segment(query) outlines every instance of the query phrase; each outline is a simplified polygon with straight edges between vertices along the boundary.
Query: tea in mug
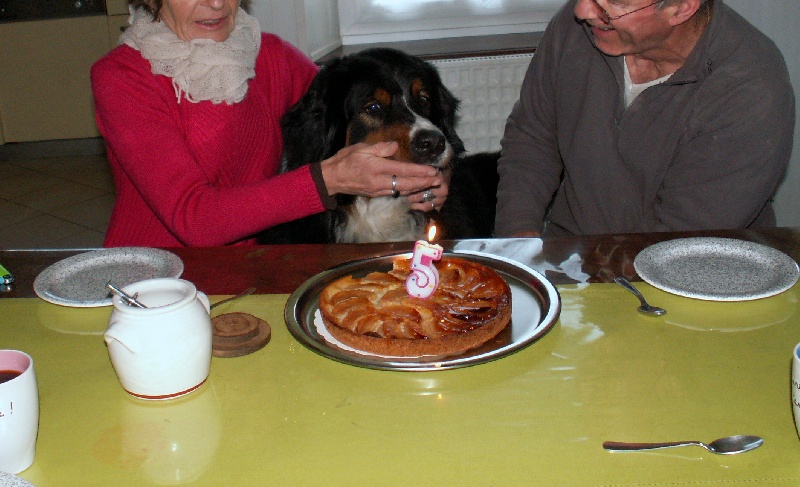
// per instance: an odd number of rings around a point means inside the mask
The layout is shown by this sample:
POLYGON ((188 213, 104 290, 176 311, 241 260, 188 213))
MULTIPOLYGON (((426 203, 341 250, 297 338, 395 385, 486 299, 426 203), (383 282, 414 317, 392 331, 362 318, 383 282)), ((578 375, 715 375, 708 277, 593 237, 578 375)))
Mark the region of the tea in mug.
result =
POLYGON ((7 382, 21 375, 21 372, 14 370, 0 370, 0 384, 7 382))

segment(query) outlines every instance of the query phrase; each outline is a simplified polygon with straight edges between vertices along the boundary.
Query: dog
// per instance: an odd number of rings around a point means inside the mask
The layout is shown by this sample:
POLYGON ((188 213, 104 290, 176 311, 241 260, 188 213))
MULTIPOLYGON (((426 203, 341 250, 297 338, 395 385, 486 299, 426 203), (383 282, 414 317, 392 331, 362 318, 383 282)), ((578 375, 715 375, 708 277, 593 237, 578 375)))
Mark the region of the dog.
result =
POLYGON ((372 48, 334 60, 322 66, 303 98, 290 109, 281 121, 284 148, 281 172, 285 172, 332 156, 345 146, 361 142, 398 141, 399 149, 393 158, 432 166, 442 171, 452 171, 448 199, 439 212, 411 211, 406 198, 336 195, 337 208, 268 229, 257 237, 260 243, 356 243, 418 240, 424 238, 431 219, 437 223, 437 238, 459 239, 491 236, 494 218, 495 193, 497 184, 497 154, 465 155, 464 145, 456 132, 457 113, 460 102, 444 85, 435 67, 418 57, 391 48, 372 48))

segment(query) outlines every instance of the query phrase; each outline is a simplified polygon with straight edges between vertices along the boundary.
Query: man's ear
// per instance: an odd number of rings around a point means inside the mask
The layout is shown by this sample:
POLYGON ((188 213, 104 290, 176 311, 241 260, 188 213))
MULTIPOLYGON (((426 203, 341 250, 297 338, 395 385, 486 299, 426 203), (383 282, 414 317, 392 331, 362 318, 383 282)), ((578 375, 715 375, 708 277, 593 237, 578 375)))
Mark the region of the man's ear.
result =
POLYGON ((675 26, 682 24, 691 19, 700 8, 703 3, 703 0, 683 0, 667 7, 667 9, 671 10, 669 18, 671 24, 675 26))

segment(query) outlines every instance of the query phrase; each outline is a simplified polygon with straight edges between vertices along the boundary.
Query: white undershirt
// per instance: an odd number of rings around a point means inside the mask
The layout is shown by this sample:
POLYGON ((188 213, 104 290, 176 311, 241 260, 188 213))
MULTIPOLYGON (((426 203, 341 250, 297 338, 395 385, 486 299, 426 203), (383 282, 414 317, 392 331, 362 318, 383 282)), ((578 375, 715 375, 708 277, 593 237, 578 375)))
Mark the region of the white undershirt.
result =
POLYGON ((632 82, 629 69, 625 58, 623 57, 625 89, 625 98, 626 108, 629 107, 636 97, 649 87, 662 83, 670 78, 673 73, 668 74, 660 78, 648 82, 637 84, 632 82))

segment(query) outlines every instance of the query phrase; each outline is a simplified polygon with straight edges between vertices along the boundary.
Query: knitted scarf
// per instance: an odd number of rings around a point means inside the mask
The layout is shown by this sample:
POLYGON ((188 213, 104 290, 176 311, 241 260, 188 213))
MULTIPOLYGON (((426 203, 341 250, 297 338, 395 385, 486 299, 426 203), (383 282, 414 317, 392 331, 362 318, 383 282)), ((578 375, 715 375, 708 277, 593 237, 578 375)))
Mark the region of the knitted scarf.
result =
POLYGON ((260 48, 261 36, 258 21, 240 8, 237 13, 234 29, 228 38, 221 43, 208 39, 181 40, 163 21, 153 21, 152 15, 143 8, 131 9, 130 25, 120 37, 120 42, 137 50, 150 62, 153 74, 170 77, 179 103, 183 95, 190 102, 195 103, 208 100, 216 104, 223 102, 231 104, 241 101, 247 93, 249 79, 255 76, 255 61, 260 48))

